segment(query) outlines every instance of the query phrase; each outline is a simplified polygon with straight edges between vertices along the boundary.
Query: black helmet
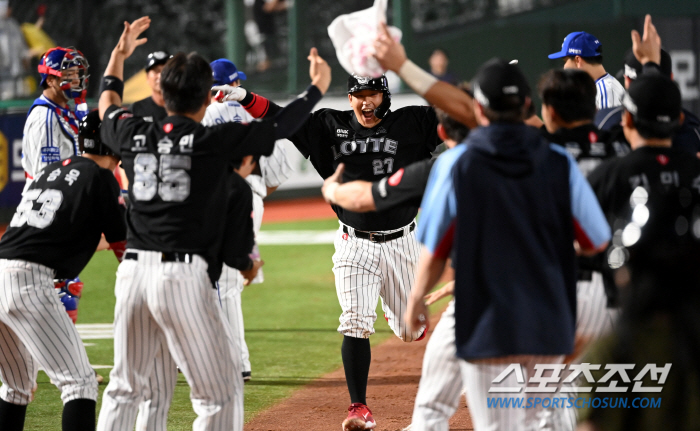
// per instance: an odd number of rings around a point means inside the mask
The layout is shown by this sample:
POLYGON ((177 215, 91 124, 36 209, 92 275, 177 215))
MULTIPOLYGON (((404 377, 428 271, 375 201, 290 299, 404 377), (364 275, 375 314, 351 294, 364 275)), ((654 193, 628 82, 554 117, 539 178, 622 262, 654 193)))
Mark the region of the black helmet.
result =
POLYGON ((116 154, 106 145, 101 141, 100 132, 101 121, 98 110, 93 110, 81 121, 79 131, 79 150, 83 153, 98 155, 108 155, 115 156, 116 154))
POLYGON ((384 97, 382 103, 375 109, 374 113, 377 118, 383 118, 388 111, 391 104, 391 94, 389 90, 387 79, 385 75, 375 78, 367 77, 363 77, 355 75, 351 75, 348 79, 348 94, 350 94, 364 90, 370 90, 381 91, 384 97))

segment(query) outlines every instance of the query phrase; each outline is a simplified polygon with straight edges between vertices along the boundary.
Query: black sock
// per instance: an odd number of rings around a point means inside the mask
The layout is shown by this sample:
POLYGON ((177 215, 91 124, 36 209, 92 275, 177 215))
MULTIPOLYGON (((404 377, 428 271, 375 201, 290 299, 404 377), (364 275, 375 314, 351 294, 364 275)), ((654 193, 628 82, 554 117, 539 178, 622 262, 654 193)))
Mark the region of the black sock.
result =
POLYGON ((12 404, 0 399, 0 430, 7 431, 23 431, 27 407, 26 405, 20 405, 12 404))
POLYGON ((95 431, 96 423, 96 401, 88 399, 75 399, 66 403, 63 408, 62 427, 63 431, 95 431))
POLYGON ((359 403, 366 404, 366 391, 371 358, 370 339, 352 338, 354 337, 344 336, 341 350, 347 385, 352 403, 359 403))

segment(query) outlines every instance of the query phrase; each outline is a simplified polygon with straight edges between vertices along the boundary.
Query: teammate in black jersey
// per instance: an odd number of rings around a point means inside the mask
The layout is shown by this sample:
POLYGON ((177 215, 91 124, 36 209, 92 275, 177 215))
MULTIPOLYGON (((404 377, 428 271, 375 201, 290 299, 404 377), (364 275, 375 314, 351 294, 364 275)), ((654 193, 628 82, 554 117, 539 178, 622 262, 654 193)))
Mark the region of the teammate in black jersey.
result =
POLYGON ((98 141, 81 140, 80 148, 84 157, 75 156, 49 165, 37 174, 27 190, 0 243, 0 352, 0 378, 3 384, 0 397, 0 429, 7 431, 22 430, 27 406, 33 397, 39 364, 60 390, 63 403, 63 430, 95 430, 95 403, 98 394, 97 381, 78 333, 55 291, 53 278, 70 279, 76 277, 92 257, 103 233, 110 244, 125 240, 124 206, 120 202, 120 189, 112 173, 118 162, 118 157, 98 141))
POLYGON ((212 72, 208 62, 198 55, 179 53, 167 62, 161 74, 161 85, 168 117, 160 121, 148 122, 121 107, 123 83, 123 63, 144 40, 137 37, 150 26, 150 18, 144 17, 126 25, 105 72, 99 108, 103 120, 102 137, 107 145, 122 156, 122 164, 129 180, 130 207, 127 216, 127 251, 117 273, 115 321, 115 363, 109 384, 104 393, 98 424, 100 430, 132 430, 138 406, 151 373, 155 352, 165 344, 191 387, 191 396, 196 415, 195 428, 205 430, 243 430, 243 403, 240 355, 229 325, 225 324, 207 268, 215 262, 224 233, 227 191, 226 182, 233 162, 247 155, 268 155, 272 152, 275 140, 289 135, 297 129, 330 84, 330 69, 313 48, 310 54, 312 84, 305 94, 280 111, 273 121, 259 121, 247 125, 227 123, 205 128, 200 123, 211 98, 212 72))
MULTIPOLYGON (((341 352, 351 401, 348 415, 343 424, 344 430, 373 429, 376 424, 366 404, 366 389, 371 356, 369 338, 374 331, 376 301, 381 297, 385 317, 395 334, 406 342, 421 339, 425 334, 425 327, 415 332, 408 330, 403 320, 407 297, 413 283, 418 250, 413 230, 418 207, 415 201, 377 212, 367 213, 353 212, 333 204, 341 223, 335 241, 336 252, 333 257, 337 293, 342 309, 338 331, 344 335, 341 352)), ((416 161, 428 159, 440 141, 437 134, 437 120, 433 109, 425 106, 412 106, 390 111, 391 97, 385 76, 377 78, 350 76, 348 80, 348 98, 351 110, 343 111, 321 109, 313 113, 296 133, 289 138, 310 161, 323 178, 331 177, 340 163, 344 163, 343 182, 361 180, 371 182, 392 174, 416 161)), ((255 117, 274 115, 281 108, 258 95, 247 93, 240 103, 255 117)))
POLYGON ((151 90, 150 96, 134 103, 131 108, 131 112, 136 116, 142 117, 147 121, 158 121, 164 119, 167 115, 165 107, 165 103, 160 85, 160 76, 164 66, 172 56, 167 51, 155 51, 148 55, 145 68, 146 78, 147 83, 151 90))

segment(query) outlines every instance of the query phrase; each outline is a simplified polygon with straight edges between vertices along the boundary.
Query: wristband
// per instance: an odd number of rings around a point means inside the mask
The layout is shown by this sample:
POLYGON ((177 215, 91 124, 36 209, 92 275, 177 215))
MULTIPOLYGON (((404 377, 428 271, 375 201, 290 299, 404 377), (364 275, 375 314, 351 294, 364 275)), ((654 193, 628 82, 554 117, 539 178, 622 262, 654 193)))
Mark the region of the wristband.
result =
POLYGON ((411 61, 407 59, 400 68, 398 74, 404 81, 408 85, 418 94, 422 96, 439 80, 416 65, 411 61))
POLYGON ((340 185, 340 183, 336 182, 332 182, 324 189, 323 194, 324 198, 328 201, 333 204, 336 204, 335 194, 336 190, 340 185))
POLYGON ((108 90, 114 91, 118 94, 121 99, 123 99, 124 84, 122 80, 114 76, 104 76, 101 83, 100 90, 100 94, 105 91, 108 90))

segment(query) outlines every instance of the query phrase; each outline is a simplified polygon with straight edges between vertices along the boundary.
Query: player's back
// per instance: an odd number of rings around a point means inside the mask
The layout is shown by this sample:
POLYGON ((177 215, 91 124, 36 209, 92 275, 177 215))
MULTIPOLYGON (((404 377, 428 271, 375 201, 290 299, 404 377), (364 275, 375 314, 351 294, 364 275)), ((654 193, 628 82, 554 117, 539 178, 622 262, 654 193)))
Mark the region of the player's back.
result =
POLYGON ((602 109, 619 106, 622 104, 622 99, 625 93, 625 89, 619 81, 609 74, 607 73, 595 81, 597 90, 596 101, 596 109, 602 109))
POLYGON ((86 264, 95 251, 103 232, 110 243, 125 239, 125 231, 123 206, 119 205, 120 191, 114 176, 109 170, 100 168, 95 162, 75 155, 63 161, 51 164, 39 173, 24 194, 21 202, 0 244, 0 258, 24 260, 41 264, 56 270, 56 278, 74 278, 86 264))
POLYGON ((229 122, 242 123, 246 124, 251 122, 254 118, 236 101, 226 101, 228 102, 216 103, 212 103, 207 107, 204 119, 202 120, 202 124, 206 126, 210 126, 229 122))

